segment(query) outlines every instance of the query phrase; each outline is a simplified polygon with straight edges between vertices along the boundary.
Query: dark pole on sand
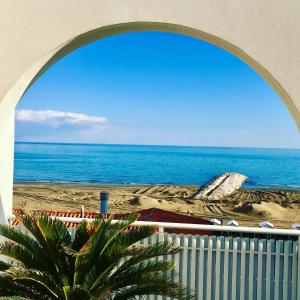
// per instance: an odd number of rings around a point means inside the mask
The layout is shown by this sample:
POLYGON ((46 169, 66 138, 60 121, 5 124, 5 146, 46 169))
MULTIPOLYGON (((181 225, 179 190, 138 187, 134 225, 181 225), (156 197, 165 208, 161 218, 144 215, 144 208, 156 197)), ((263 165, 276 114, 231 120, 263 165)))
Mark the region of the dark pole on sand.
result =
POLYGON ((103 192, 100 193, 100 213, 103 214, 107 214, 108 212, 108 192, 103 191, 103 192))

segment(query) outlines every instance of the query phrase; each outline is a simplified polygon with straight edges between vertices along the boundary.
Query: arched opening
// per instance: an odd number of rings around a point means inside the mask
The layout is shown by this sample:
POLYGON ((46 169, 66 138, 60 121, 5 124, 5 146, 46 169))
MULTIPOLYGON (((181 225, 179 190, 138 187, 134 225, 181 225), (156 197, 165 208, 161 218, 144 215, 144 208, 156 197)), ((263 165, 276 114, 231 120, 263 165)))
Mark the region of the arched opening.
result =
MULTIPOLYGON (((122 104, 125 105, 125 103, 122 104)), ((141 182, 144 183, 146 182, 141 182)))
MULTIPOLYGON (((145 30, 163 30, 185 34, 209 41, 227 50, 242 59, 271 84, 288 108, 300 129, 300 58, 299 54, 300 44, 299 1, 223 1, 197 0, 181 1, 177 0, 101 1, 97 0, 83 1, 52 1, 48 3, 36 0, 28 1, 7 1, 1 6, 0 17, 1 38, 0 57, 0 214, 0 223, 5 223, 12 210, 14 131, 14 109, 27 88, 50 66, 66 54, 82 45, 99 38, 122 32, 145 30)), ((271 233, 270 239, 244 237, 237 239, 230 237, 213 239, 207 238, 194 239, 179 237, 175 240, 184 243, 184 252, 176 262, 182 278, 202 297, 219 298, 263 298, 300 299, 299 254, 299 241, 283 241, 285 236, 299 238, 299 234, 294 230, 281 230, 252 228, 244 232, 271 233), (283 234, 282 239, 276 234, 283 234)), ((226 227, 231 233, 243 228, 226 227)), ((299 225, 295 224, 292 229, 299 229, 299 225)))
POLYGON ((1 173, 3 174, 0 181, 2 204, 7 215, 10 213, 12 208, 12 187, 13 165, 13 133, 14 109, 21 97, 31 84, 44 72, 57 61, 72 51, 82 46, 95 40, 115 34, 133 31, 155 30, 179 33, 207 41, 227 50, 244 61, 269 82, 273 88, 280 96, 287 106, 299 126, 300 116, 297 108, 284 88, 272 75, 266 68, 243 50, 229 41, 210 33, 193 28, 175 24, 158 22, 130 22, 106 26, 75 35, 74 37, 57 46, 40 57, 24 71, 19 79, 6 95, 1 103, 0 112, 2 125, 1 127, 2 151, 0 164, 2 169, 1 173))

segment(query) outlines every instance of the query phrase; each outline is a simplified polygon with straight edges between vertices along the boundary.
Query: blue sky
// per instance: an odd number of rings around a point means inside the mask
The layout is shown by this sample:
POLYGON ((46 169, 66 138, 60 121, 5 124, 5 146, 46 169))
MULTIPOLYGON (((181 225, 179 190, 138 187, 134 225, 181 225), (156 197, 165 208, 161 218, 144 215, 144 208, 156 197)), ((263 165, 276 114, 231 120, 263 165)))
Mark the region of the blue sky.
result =
POLYGON ((36 81, 23 97, 17 107, 16 124, 16 140, 20 141, 141 144, 212 146, 281 147, 300 148, 300 135, 292 118, 281 100, 268 84, 247 65, 226 51, 207 43, 190 37, 165 32, 140 32, 117 35, 94 42, 73 52, 54 65, 36 81))

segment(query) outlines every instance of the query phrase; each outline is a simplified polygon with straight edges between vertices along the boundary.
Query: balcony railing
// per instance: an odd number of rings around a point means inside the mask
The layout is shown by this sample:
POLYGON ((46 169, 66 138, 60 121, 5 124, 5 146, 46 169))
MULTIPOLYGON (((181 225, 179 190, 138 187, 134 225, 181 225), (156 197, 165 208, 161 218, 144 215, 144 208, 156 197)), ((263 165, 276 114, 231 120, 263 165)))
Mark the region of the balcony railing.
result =
MULTIPOLYGON (((140 226, 154 225, 159 228, 159 232, 140 243, 145 245, 160 241, 167 241, 176 243, 182 250, 178 254, 162 258, 175 261, 176 271, 179 275, 179 281, 186 286, 194 290, 197 300, 300 300, 300 230, 245 227, 186 224, 137 221, 133 225, 140 226), (171 234, 164 231, 168 229, 189 229, 212 232, 212 235, 171 234), (246 237, 242 234, 254 234, 258 237, 246 237), (286 237, 293 237, 293 239, 286 239, 286 237), (268 236, 263 238, 259 236, 268 236)), ((58 217, 62 221, 70 223, 78 223, 85 218, 58 217)), ((146 300, 160 300, 167 299, 156 295, 147 295, 146 300)), ((74 235, 75 229, 70 228, 70 233, 74 235)), ((86 218, 87 223, 94 220, 86 218)))

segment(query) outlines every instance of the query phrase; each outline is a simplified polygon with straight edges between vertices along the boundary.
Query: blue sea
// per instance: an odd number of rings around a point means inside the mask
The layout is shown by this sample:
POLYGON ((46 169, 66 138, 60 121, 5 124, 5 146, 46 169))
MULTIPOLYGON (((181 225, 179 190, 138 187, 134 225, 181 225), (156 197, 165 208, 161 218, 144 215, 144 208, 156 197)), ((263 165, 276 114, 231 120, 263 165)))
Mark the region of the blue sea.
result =
POLYGON ((112 145, 32 143, 17 142, 15 146, 15 168, 14 181, 43 182, 81 183, 106 184, 182 184, 195 185, 204 184, 212 178, 225 172, 239 172, 248 176, 249 180, 245 183, 245 187, 252 188, 275 188, 300 189, 300 149, 275 149, 253 148, 197 147, 173 146, 112 145))

